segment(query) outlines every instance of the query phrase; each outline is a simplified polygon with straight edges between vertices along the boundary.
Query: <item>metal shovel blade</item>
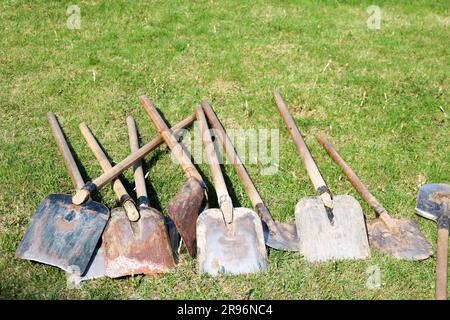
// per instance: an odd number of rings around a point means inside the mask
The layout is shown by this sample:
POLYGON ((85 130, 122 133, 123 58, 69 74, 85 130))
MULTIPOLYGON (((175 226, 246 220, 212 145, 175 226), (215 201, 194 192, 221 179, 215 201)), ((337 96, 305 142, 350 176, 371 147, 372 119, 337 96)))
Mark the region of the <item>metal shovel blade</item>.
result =
POLYGON ((263 226, 264 238, 266 245, 272 248, 285 251, 300 251, 298 235, 295 223, 281 223, 273 220, 272 228, 270 230, 266 223, 263 222, 263 226))
POLYGON ((369 236, 369 242, 380 251, 400 259, 422 260, 428 258, 432 253, 432 247, 431 245, 420 231, 418 225, 414 220, 404 219, 393 219, 396 225, 399 229, 400 233, 396 234, 386 227, 386 226, 380 219, 376 219, 367 223, 367 227, 369 236))
POLYGON ((317 197, 306 197, 301 199, 297 204, 295 210, 297 228, 300 241, 300 251, 308 261, 313 262, 328 260, 353 259, 362 259, 370 256, 370 251, 365 224, 364 217, 360 204, 352 197, 348 195, 339 195, 333 197, 334 203, 333 213, 334 215, 334 224, 332 225, 329 220, 321 198, 317 197))
POLYGON ((214 276, 218 274, 236 274, 253 273, 267 270, 267 256, 264 242, 262 225, 260 219, 256 213, 249 209, 245 208, 234 208, 233 213, 233 224, 234 231, 231 235, 225 225, 221 209, 209 209, 204 211, 199 217, 197 223, 197 238, 198 268, 200 272, 214 276))
POLYGON ((438 221, 442 213, 441 208, 441 203, 444 201, 450 201, 450 185, 446 184, 425 184, 427 185, 422 185, 419 191, 416 208, 415 209, 416 213, 426 218, 434 221, 438 221))
POLYGON ((175 264, 167 230, 164 219, 160 213, 151 208, 141 208, 140 211, 141 218, 135 222, 130 222, 123 208, 114 208, 111 213, 111 218, 107 226, 103 235, 103 241, 105 244, 106 275, 112 278, 116 278, 129 275, 144 274, 156 274, 166 272, 175 267, 175 264))
POLYGON ((101 204, 90 200, 80 206, 72 204, 72 196, 61 194, 51 194, 42 201, 32 218, 24 237, 18 247, 16 254, 17 257, 56 266, 68 272, 82 275, 86 270, 96 246, 107 223, 109 218, 109 209, 101 204))
POLYGON ((191 257, 195 257, 196 253, 196 227, 197 219, 205 204, 205 194, 203 185, 195 177, 190 177, 183 186, 181 190, 176 194, 167 207, 167 211, 169 216, 175 225, 191 257))

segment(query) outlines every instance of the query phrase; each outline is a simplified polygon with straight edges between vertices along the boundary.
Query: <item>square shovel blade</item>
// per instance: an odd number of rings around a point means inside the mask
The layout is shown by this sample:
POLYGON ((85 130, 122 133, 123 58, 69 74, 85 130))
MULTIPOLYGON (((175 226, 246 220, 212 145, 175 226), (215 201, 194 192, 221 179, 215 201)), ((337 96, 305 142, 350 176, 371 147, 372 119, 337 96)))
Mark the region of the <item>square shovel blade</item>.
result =
POLYGON ((318 197, 306 197, 301 199, 296 206, 295 210, 297 231, 300 239, 300 251, 308 261, 313 262, 328 260, 353 259, 362 259, 370 256, 370 250, 364 218, 361 206, 353 197, 346 195, 338 195, 333 198, 334 202, 334 224, 332 225, 329 220, 324 206, 322 200, 318 197))
POLYGON ((90 200, 80 206, 72 204, 72 195, 51 194, 42 201, 32 218, 28 228, 16 252, 17 257, 24 259, 32 260, 59 267, 65 271, 81 275, 85 272, 109 218, 109 209, 101 204, 90 200))
POLYGON ((209 209, 204 211, 199 217, 197 221, 197 244, 198 268, 200 272, 215 276, 218 274, 239 274, 260 272, 267 270, 267 255, 264 241, 263 230, 260 218, 252 210, 245 208, 234 208, 233 213, 233 219, 234 229, 232 234, 228 231, 224 221, 222 213, 220 209, 209 209))
POLYGON ((105 245, 105 250, 106 272, 107 276, 114 278, 130 275, 145 274, 155 274, 167 272, 171 269, 175 267, 175 262, 165 221, 162 215, 156 210, 149 208, 140 208, 140 220, 131 223, 122 207, 112 209, 111 218, 103 235, 103 241, 105 245))

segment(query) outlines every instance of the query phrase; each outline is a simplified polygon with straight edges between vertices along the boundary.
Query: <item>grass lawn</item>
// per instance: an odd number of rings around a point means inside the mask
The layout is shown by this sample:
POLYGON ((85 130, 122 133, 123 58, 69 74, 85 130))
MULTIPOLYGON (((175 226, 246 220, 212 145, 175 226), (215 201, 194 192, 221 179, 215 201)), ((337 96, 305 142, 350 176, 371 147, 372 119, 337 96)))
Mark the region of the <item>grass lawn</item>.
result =
MULTIPOLYGON (((83 168, 85 180, 96 178, 101 170, 78 129, 79 122, 86 122, 116 162, 126 157, 129 149, 125 117, 130 114, 134 116, 144 141, 148 141, 158 133, 138 101, 138 95, 147 94, 172 125, 189 115, 202 96, 208 98, 226 128, 264 128, 280 130, 280 157, 278 174, 260 175, 260 165, 247 165, 250 174, 277 221, 293 221, 294 206, 301 197, 314 194, 314 190, 278 113, 271 94, 273 89, 279 88, 330 188, 336 194, 351 194, 359 200, 368 219, 374 219, 374 215, 316 141, 315 133, 324 131, 341 154, 394 217, 415 219, 435 249, 436 223, 415 216, 414 209, 419 184, 450 181, 449 117, 449 1, 386 2, 382 1, 272 1, 198 1, 189 4, 181 1, 160 1, 143 4, 126 1, 73 1, 81 10, 81 30, 66 28, 68 1, 15 1, 3 0, 0 8, 0 298, 63 299, 218 299, 433 299, 435 258, 424 261, 399 261, 373 250, 371 259, 308 264, 300 254, 268 249, 270 267, 266 274, 210 278, 196 273, 195 264, 186 254, 181 255, 179 265, 172 273, 158 277, 138 276, 115 280, 103 278, 85 283, 82 290, 67 288, 64 272, 56 268, 15 258, 14 253, 39 202, 51 192, 72 193, 73 188, 55 144, 45 116, 48 111, 55 112, 83 168), (381 8, 381 29, 375 30, 367 28, 367 7, 373 3, 381 8), (381 287, 371 289, 365 285, 374 269, 381 271, 381 287)), ((148 183, 156 193, 151 204, 162 211, 185 181, 182 170, 173 165, 167 148, 163 146, 145 158, 145 165, 149 172, 148 183)), ((237 204, 252 207, 232 167, 228 165, 226 171, 237 204)), ((107 186, 95 197, 110 207, 118 205, 111 188, 107 186)), ((210 182, 208 166, 202 163, 200 170, 210 182)), ((132 186, 132 173, 129 169, 124 176, 132 186)))

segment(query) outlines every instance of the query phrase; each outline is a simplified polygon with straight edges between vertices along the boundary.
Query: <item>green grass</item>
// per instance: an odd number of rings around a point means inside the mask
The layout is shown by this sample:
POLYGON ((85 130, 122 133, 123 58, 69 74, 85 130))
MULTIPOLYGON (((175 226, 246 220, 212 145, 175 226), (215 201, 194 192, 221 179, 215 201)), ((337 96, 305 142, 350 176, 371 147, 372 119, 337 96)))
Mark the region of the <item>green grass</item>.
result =
MULTIPOLYGON (((432 299, 434 294, 435 258, 420 262, 399 261, 372 250, 372 258, 362 261, 344 261, 310 265, 299 254, 268 250, 270 267, 266 274, 211 278, 195 273, 195 264, 185 253, 174 272, 160 277, 140 276, 118 280, 100 279, 85 283, 83 290, 67 290, 64 273, 60 269, 14 258, 14 252, 40 199, 53 192, 71 193, 73 187, 67 175, 46 120, 47 111, 55 112, 86 173, 85 179, 97 177, 101 171, 76 126, 85 121, 117 162, 129 153, 125 117, 130 114, 135 117, 144 141, 150 140, 157 132, 138 102, 138 95, 147 94, 172 125, 188 115, 201 97, 207 97, 227 128, 280 128, 280 169, 277 175, 261 176, 257 165, 247 165, 249 172, 276 220, 293 221, 293 207, 300 197, 315 193, 273 102, 271 90, 279 88, 306 140, 331 190, 338 194, 350 194, 361 200, 315 140, 315 132, 324 131, 349 163, 393 216, 417 220, 423 232, 434 246, 436 239, 436 224, 417 217, 413 211, 419 184, 427 182, 449 182, 448 98, 449 82, 449 2, 392 2, 314 1, 198 1, 189 4, 179 1, 161 1, 144 4, 126 1, 75 1, 81 9, 81 30, 66 29, 68 3, 57 1, 6 1, 0 4, 0 290, 0 298, 65 299, 167 299, 171 298, 300 299, 432 299), (367 29, 367 6, 377 4, 382 10, 381 30, 367 29), (382 285, 380 289, 366 289, 367 269, 376 265, 381 271, 382 285)), ((163 209, 185 181, 182 171, 174 166, 165 146, 146 158, 150 181, 157 194, 157 207, 163 209)), ((236 193, 235 201, 250 207, 250 202, 231 167, 225 167, 236 193)), ((117 204, 111 188, 104 188, 97 197, 111 208, 117 204)), ((361 201, 366 216, 372 220, 374 213, 361 201)), ((199 167, 209 180, 209 168, 204 164, 199 167)), ((132 184, 132 174, 128 170, 124 176, 132 184)))

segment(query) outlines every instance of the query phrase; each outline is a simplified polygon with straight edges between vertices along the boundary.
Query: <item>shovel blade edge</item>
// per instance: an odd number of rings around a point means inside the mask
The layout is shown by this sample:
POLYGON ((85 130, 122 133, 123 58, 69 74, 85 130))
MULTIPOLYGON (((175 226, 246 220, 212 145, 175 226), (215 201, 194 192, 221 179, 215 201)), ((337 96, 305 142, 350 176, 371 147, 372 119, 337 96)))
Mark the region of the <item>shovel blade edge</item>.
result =
POLYGON ((319 197, 306 197, 301 199, 296 206, 295 211, 297 229, 300 241, 300 251, 309 262, 318 262, 328 260, 355 259, 363 259, 370 256, 370 250, 363 212, 361 207, 357 200, 350 196, 346 195, 339 195, 334 197, 334 225, 331 225, 322 201, 319 197))

